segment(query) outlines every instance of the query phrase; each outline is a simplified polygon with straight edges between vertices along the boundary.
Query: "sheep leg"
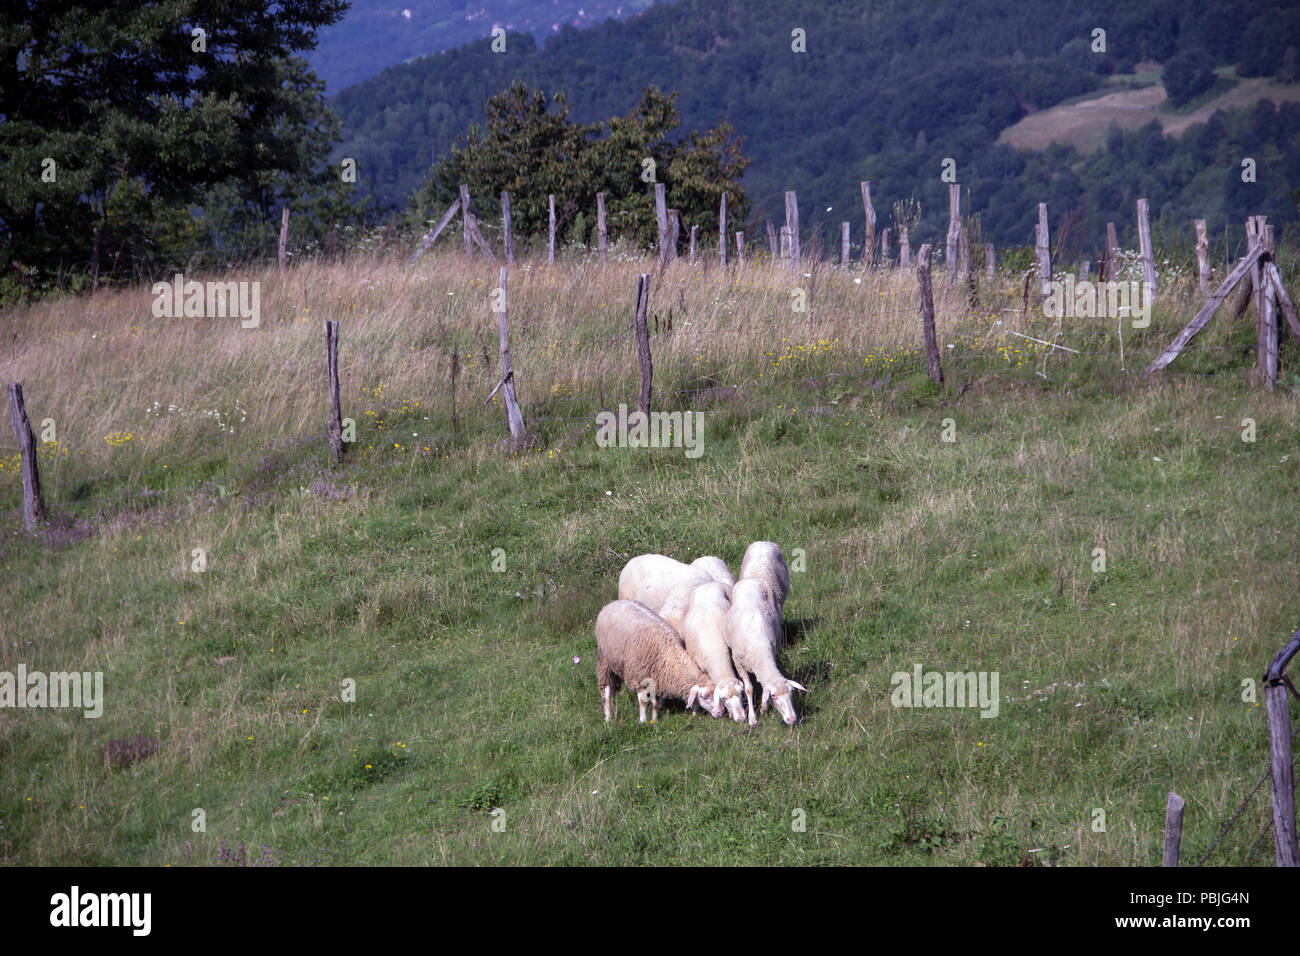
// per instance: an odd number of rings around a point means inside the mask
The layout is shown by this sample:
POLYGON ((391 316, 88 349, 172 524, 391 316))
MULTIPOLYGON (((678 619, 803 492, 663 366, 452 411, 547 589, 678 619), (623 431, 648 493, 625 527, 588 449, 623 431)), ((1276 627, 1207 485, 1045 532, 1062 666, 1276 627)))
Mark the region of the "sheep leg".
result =
POLYGON ((646 690, 642 689, 637 692, 637 696, 639 707, 639 722, 646 723, 647 700, 649 696, 646 690))
POLYGON ((769 707, 771 696, 770 690, 765 686, 764 686, 761 698, 760 714, 765 714, 769 707))
POLYGON ((607 724, 611 719, 611 688, 608 684, 603 687, 603 695, 604 719, 607 724))
POLYGON ((753 697, 753 687, 749 672, 747 668, 742 667, 733 655, 733 666, 741 678, 747 703, 748 725, 753 726, 757 724, 757 718, 754 710, 753 697))

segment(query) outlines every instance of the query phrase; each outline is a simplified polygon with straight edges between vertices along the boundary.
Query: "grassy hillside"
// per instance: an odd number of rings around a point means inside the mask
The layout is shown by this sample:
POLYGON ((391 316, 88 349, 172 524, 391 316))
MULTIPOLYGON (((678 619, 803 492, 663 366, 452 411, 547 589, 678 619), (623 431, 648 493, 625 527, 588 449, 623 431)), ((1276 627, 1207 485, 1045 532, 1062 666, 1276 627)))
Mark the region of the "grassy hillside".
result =
MULTIPOLYGON (((938 304, 938 331, 948 384, 936 389, 923 372, 915 277, 816 269, 796 277, 762 260, 734 273, 679 264, 652 284, 656 407, 703 411, 705 451, 597 448, 592 415, 636 398, 636 356, 628 334, 639 259, 521 263, 510 278, 511 349, 532 448, 506 453, 501 408, 481 405, 498 377, 492 265, 443 253, 412 268, 372 259, 229 277, 262 281, 262 326, 244 331, 234 319, 153 319, 148 289, 45 302, 3 315, 7 381, 23 381, 32 419, 54 418, 59 439, 41 450, 51 523, 35 537, 20 531, 13 439, 1 437, 0 669, 103 670, 105 713, 0 710, 0 859, 6 864, 217 864, 239 842, 279 863, 815 863, 1153 865, 1159 858, 1166 791, 1188 799, 1184 858, 1198 858, 1265 769, 1263 708, 1241 701, 1241 680, 1258 675, 1300 617, 1293 517, 1299 485, 1297 343, 1283 348, 1284 385, 1271 394, 1246 386, 1254 328, 1221 315, 1160 380, 1135 374, 1191 315, 1200 297, 1173 277, 1146 331, 1124 330, 1122 367, 1115 319, 1065 320, 1055 356, 1009 331, 1051 339, 1057 323, 1020 315, 1021 275, 982 284, 974 309, 956 291, 938 304), (751 539, 807 552, 786 607, 786 671, 808 686, 795 728, 768 714, 755 729, 670 708, 655 725, 638 725, 628 692, 606 726, 595 683, 592 622, 633 554, 720 555, 735 567, 751 539), (891 706, 891 674, 923 669, 999 672, 1000 713, 891 706), (342 466, 326 463, 321 320, 341 320, 343 404, 359 433, 342 466), (143 734, 158 750, 126 766, 108 766, 103 748, 143 734), (790 310, 793 284, 810 292, 811 314, 790 310), (460 354, 453 427, 448 354, 460 354), (1240 440, 1244 417, 1258 423, 1258 442, 1240 440), (191 571, 195 547, 207 550, 207 571, 191 571)), ((1257 797, 1213 861, 1269 863, 1272 839, 1248 855, 1269 814, 1257 797)))
MULTIPOLYGON (((1174 109, 1168 104, 1164 88, 1157 81, 1144 83, 1138 74, 1112 78, 1111 86, 1128 86, 1124 89, 1090 94, 1029 115, 1003 130, 997 140, 1018 149, 1042 150, 1054 143, 1072 146, 1083 154, 1104 148, 1111 123, 1125 130, 1136 130, 1153 121, 1158 122, 1166 135, 1180 135, 1193 125, 1206 123, 1215 111, 1253 108, 1259 101, 1267 99, 1275 103, 1300 101, 1300 84, 1289 84, 1266 78, 1250 77, 1223 84, 1184 109, 1174 109)), ((1223 79, 1229 78, 1232 70, 1220 70, 1223 79)))

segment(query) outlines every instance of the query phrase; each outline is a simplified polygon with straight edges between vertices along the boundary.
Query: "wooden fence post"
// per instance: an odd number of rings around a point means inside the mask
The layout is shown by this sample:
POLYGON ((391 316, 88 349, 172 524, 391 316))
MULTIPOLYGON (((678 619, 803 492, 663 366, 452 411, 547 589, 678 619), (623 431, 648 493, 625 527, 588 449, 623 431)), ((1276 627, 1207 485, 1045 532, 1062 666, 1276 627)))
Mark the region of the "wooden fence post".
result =
POLYGON ((282 207, 282 218, 278 249, 278 263, 280 275, 284 275, 287 268, 287 243, 289 230, 290 210, 288 200, 282 207))
POLYGON ((790 253, 790 240, 788 227, 781 225, 779 242, 780 250, 780 257, 783 262, 789 261, 790 253))
POLYGON ((984 247, 985 253, 985 270, 987 279, 992 280, 995 275, 995 246, 991 243, 986 243, 984 247))
POLYGON ((969 277, 970 273, 970 256, 969 227, 962 224, 959 236, 959 273, 961 277, 969 277))
POLYGON ((463 240, 466 256, 472 258, 473 252, 473 245, 469 191, 467 185, 460 183, 459 192, 461 208, 463 240))
POLYGON ((950 183, 948 187, 949 195, 949 219, 945 255, 946 278, 945 290, 954 288, 957 280, 960 236, 960 208, 961 186, 956 183, 950 183))
POLYGON ((666 187, 664 183, 655 183, 655 196, 659 261, 661 269, 667 266, 669 259, 669 236, 670 230, 668 213, 666 205, 666 187))
POLYGON ((101 228, 99 223, 96 223, 93 228, 92 254, 91 259, 92 283, 91 295, 93 296, 97 291, 98 285, 101 236, 101 228))
POLYGON ((743 269, 745 265, 744 248, 744 231, 736 231, 735 237, 737 261, 738 267, 743 269))
POLYGON ((407 265, 412 265, 432 243, 460 209, 461 202, 458 198, 452 204, 435 227, 428 232, 417 249, 409 259, 407 265))
POLYGON ((908 227, 901 225, 899 242, 900 248, 899 264, 901 268, 909 268, 911 265, 911 253, 908 227))
POLYGON ((1209 259, 1206 220, 1198 219, 1194 221, 1196 236, 1196 252, 1198 263, 1198 273, 1199 289, 1202 294, 1208 294, 1210 290, 1211 273, 1209 259))
POLYGON ((689 256, 689 264, 694 265, 696 260, 697 240, 698 225, 692 224, 690 233, 689 256))
POLYGON ((720 211, 720 265, 725 270, 727 263, 728 233, 727 232, 727 196, 725 192, 721 196, 720 211))
POLYGON ((890 228, 884 228, 880 235, 880 264, 882 268, 888 268, 890 263, 890 228))
POLYGON ((1119 250, 1115 223, 1107 222, 1107 240, 1105 262, 1105 273, 1103 277, 1105 281, 1117 281, 1118 261, 1118 254, 1119 250))
POLYGON ((1170 791, 1167 800, 1163 866, 1168 867, 1177 867, 1179 863, 1180 846, 1183 826, 1183 819, 1185 800, 1179 795, 1170 791))
POLYGON ((866 271, 870 271, 873 266, 875 239, 876 215, 870 196, 870 181, 862 181, 860 185, 864 208, 865 221, 864 244, 864 264, 866 271))
POLYGON ((20 448, 23 491, 23 511, 25 528, 29 531, 33 530, 37 521, 45 517, 45 508, 41 492, 36 454, 35 438, 26 412, 21 383, 10 383, 7 388, 12 428, 20 448))
MULTIPOLYGON (((555 255, 556 227, 555 202, 555 198, 554 194, 548 194, 549 228, 548 255, 548 264, 553 264, 555 255)), ((502 286, 503 292, 505 287, 503 280, 502 286)))
POLYGON ((677 251, 679 239, 680 227, 680 218, 679 211, 675 209, 668 209, 670 242, 668 257, 670 262, 675 261, 678 257, 677 251))
POLYGON ((940 364, 935 331, 935 320, 930 269, 930 258, 931 246, 927 243, 919 248, 917 260, 917 272, 920 289, 923 332, 929 375, 936 384, 943 385, 943 375, 940 364))
POLYGON ((1080 283, 1088 281, 1090 270, 1090 260, 1086 258, 1080 261, 1078 275, 1078 280, 1080 283))
POLYGON ((599 258, 602 265, 607 263, 607 230, 606 221, 605 192, 597 192, 597 233, 599 258))
POLYGON ((1266 279, 1265 274, 1262 269, 1259 273, 1263 292, 1262 298, 1264 310, 1263 322, 1265 341, 1265 362, 1262 369, 1266 385, 1270 390, 1276 388, 1279 364, 1279 341, 1277 315, 1278 310, 1276 290, 1271 282, 1266 279))
POLYGON ((848 221, 841 221, 841 268, 847 270, 849 266, 850 234, 850 226, 848 221))
POLYGON ((641 382, 637 409, 645 415, 649 415, 653 372, 647 318, 650 278, 649 274, 640 274, 637 281, 634 329, 637 345, 641 382))
POLYGON ((1283 683, 1287 664, 1300 648, 1300 628, 1291 635, 1286 646, 1274 657, 1264 676, 1265 688, 1264 692, 1268 722, 1271 773, 1273 786, 1273 817, 1275 833, 1276 865, 1289 867, 1300 866, 1300 850, 1296 840, 1292 749, 1287 685, 1283 683))
POLYGON ((507 265, 515 264, 515 253, 513 241, 509 191, 504 191, 500 194, 503 213, 504 233, 504 254, 507 265))
POLYGON ((779 256, 778 243, 776 231, 772 219, 766 220, 766 229, 771 257, 775 261, 779 256))
POLYGON ((507 303, 506 293, 507 287, 507 269, 503 266, 500 271, 499 282, 500 295, 498 308, 499 340, 502 368, 502 378, 484 403, 485 406, 498 389, 502 389, 505 399, 508 426, 511 434, 512 446, 517 450, 525 441, 525 431, 523 419, 517 401, 508 342, 507 303))
POLYGON ((786 225, 790 235, 790 256, 792 268, 799 269, 801 265, 801 252, 799 234, 799 225, 797 195, 796 191, 788 190, 785 193, 786 225))
POLYGON ((1137 202, 1137 212, 1139 244, 1144 280, 1148 287, 1144 291, 1148 304, 1154 300, 1157 294, 1156 274, 1153 253, 1149 219, 1149 203, 1147 198, 1139 198, 1137 202))
POLYGON ((1047 203, 1038 203, 1038 220, 1035 237, 1036 241, 1036 256, 1040 280, 1040 289, 1041 295, 1046 296, 1050 295, 1051 268, 1047 203))
POLYGON ((330 416, 328 422, 328 439, 333 460, 337 464, 342 462, 344 447, 342 437, 340 390, 338 370, 338 321, 326 320, 324 324, 327 365, 327 383, 330 406, 330 416))

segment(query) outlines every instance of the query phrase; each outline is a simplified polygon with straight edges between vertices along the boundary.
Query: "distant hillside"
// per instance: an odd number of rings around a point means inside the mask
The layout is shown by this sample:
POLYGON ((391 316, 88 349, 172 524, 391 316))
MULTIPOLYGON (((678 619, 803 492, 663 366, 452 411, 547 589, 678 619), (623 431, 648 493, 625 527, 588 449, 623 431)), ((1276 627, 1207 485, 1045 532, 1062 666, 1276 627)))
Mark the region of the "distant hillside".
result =
POLYGON ((1231 70, 1221 70, 1228 81, 1223 89, 1212 90, 1189 108, 1175 109, 1169 106, 1163 85, 1148 78, 1144 84, 1137 76, 1111 78, 1120 89, 1105 88, 1074 101, 1031 114, 1001 132, 998 140, 1016 148, 1040 150, 1053 143, 1073 146, 1082 152, 1091 152, 1104 146, 1112 122, 1124 130, 1135 130, 1155 120, 1167 135, 1180 135, 1193 125, 1206 123, 1215 111, 1250 108, 1265 98, 1275 103, 1300 101, 1300 84, 1282 82, 1269 78, 1245 78, 1235 82, 1226 76, 1231 70))
POLYGON ((1252 211, 1282 222, 1297 217, 1289 194, 1300 186, 1300 150, 1286 143, 1294 103, 1224 115, 1213 151, 1185 141, 1155 145, 1141 128, 1107 142, 1109 162, 1088 164, 1070 148, 1020 154, 998 136, 1025 118, 1103 90, 1108 77, 1132 75, 1138 64, 1197 50, 1241 75, 1276 76, 1300 46, 1300 14, 1285 0, 1191 0, 1133 5, 1130 0, 1097 0, 1085 10, 1037 0, 935 0, 921 8, 904 0, 791 8, 786 0, 682 0, 654 6, 634 20, 560 31, 539 46, 531 36, 511 36, 506 54, 493 54, 485 41, 397 67, 334 97, 347 126, 341 154, 358 158, 362 177, 382 204, 401 204, 425 180, 432 160, 447 153, 456 137, 481 120, 484 100, 516 79, 567 96, 576 119, 590 122, 628 111, 646 84, 679 92, 684 129, 704 129, 728 119, 747 140, 746 153, 753 161, 744 181, 754 202, 755 225, 780 216, 783 189, 798 189, 806 228, 830 242, 844 218, 861 237, 860 179, 871 180, 882 227, 890 225, 892 202, 914 196, 922 206, 916 241, 941 241, 948 212, 942 164, 951 157, 981 219, 983 237, 1004 246, 1030 243, 1037 201, 1048 201, 1053 221, 1077 210, 1076 241, 1096 241, 1108 219, 1130 219, 1132 190, 1149 197, 1155 218, 1179 223, 1217 208, 1233 224, 1252 211), (1247 191, 1232 182, 1242 155, 1258 157, 1258 181, 1247 191), (804 30, 806 53, 792 51, 792 30, 804 30), (1106 52, 1092 52, 1097 26, 1105 29, 1106 52))
POLYGON ((490 35, 493 26, 543 36, 567 26, 583 28, 610 18, 625 18, 646 9, 653 0, 354 0, 342 22, 321 31, 318 46, 307 58, 332 93, 372 77, 385 68, 414 58, 452 49, 490 35))

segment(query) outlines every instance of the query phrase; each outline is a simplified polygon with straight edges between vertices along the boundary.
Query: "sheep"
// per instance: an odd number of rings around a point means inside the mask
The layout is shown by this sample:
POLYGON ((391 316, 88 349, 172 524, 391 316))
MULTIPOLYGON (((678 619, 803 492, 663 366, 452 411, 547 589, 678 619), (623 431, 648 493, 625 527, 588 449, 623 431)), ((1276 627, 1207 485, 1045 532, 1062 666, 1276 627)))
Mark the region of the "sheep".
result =
POLYGON ((715 717, 721 715, 722 705, 715 698, 715 688, 708 674, 698 666, 681 644, 673 629, 648 607, 637 601, 619 600, 607 604, 597 616, 595 627, 597 643, 597 681, 603 697, 605 722, 611 721, 611 698, 625 682, 637 689, 641 723, 646 721, 646 703, 652 705, 652 719, 657 719, 660 695, 684 700, 688 710, 697 702, 715 717))
POLYGON ((704 668, 713 682, 715 702, 722 704, 736 722, 743 720, 745 715, 742 683, 736 676, 730 651, 723 633, 728 611, 731 605, 723 585, 712 582, 697 587, 690 591, 688 609, 678 630, 691 657, 704 668))
POLYGON ((729 587, 734 585, 736 581, 729 568, 721 558, 714 556, 702 556, 691 562, 691 566, 703 570, 714 580, 729 587))
POLYGON ((770 588, 774 598, 776 610, 779 616, 790 591, 790 575, 785 558, 779 546, 772 542, 762 541, 754 541, 747 549, 741 564, 740 579, 755 578, 764 581, 770 588))
POLYGON ((732 604, 725 621, 724 638, 731 652, 736 671, 741 677, 748 706, 749 724, 753 727, 757 722, 753 701, 752 673, 763 684, 762 707, 761 711, 765 713, 770 699, 788 726, 797 720, 792 699, 792 688, 807 692, 802 685, 783 676, 776 665, 775 655, 781 640, 781 618, 771 588, 763 581, 756 578, 747 578, 743 575, 733 589, 732 604))
POLYGON ((713 580, 706 571, 658 554, 646 554, 631 559, 622 570, 619 580, 619 599, 639 601, 656 612, 662 607, 669 593, 679 586, 692 582, 697 585, 707 583, 713 580))

